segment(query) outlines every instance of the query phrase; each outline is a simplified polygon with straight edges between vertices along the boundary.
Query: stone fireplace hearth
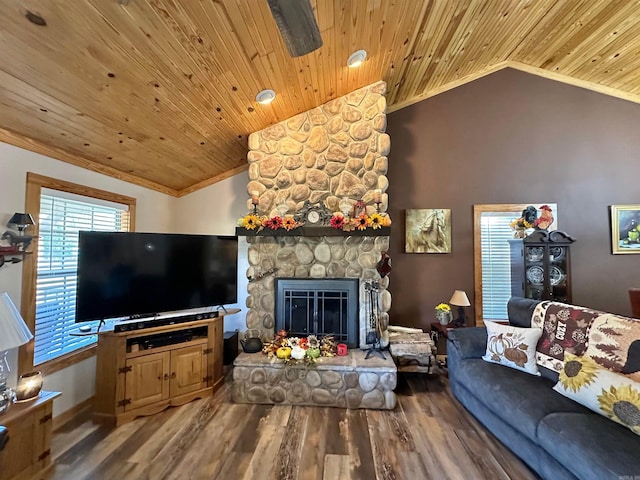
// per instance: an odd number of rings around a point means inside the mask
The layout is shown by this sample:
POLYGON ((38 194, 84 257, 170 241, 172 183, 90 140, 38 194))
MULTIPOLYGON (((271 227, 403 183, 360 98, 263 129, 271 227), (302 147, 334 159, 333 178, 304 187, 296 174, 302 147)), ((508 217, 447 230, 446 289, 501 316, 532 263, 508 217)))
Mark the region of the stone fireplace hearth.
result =
POLYGON ((375 409, 393 409, 396 405, 397 399, 394 390, 397 384, 397 368, 388 353, 385 359, 374 357, 365 360, 363 352, 355 351, 344 357, 321 358, 316 367, 307 367, 303 365, 284 365, 277 359, 258 354, 241 354, 234 363, 233 382, 231 392, 232 400, 237 403, 280 404, 323 406, 354 409, 364 408, 375 409))

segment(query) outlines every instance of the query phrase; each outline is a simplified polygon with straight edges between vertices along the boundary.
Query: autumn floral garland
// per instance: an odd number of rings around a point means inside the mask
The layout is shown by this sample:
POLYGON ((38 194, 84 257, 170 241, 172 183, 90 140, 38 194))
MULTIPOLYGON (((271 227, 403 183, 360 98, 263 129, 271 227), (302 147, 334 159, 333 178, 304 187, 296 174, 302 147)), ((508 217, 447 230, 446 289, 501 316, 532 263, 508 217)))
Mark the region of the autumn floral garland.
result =
POLYGON ((342 213, 335 213, 330 220, 330 226, 336 229, 346 231, 360 230, 361 231, 367 228, 379 229, 391 225, 391 219, 387 214, 375 213, 371 215, 363 213, 354 218, 345 217, 342 213))
POLYGON ((251 213, 238 219, 238 225, 247 229, 248 230, 253 230, 260 231, 265 228, 268 228, 272 230, 277 230, 282 228, 289 231, 303 225, 303 223, 295 220, 293 216, 287 216, 283 217, 277 216, 271 218, 251 213))
MULTIPOLYGON (((357 230, 362 231, 371 228, 375 230, 383 227, 387 227, 391 225, 391 218, 385 213, 376 213, 369 215, 363 213, 354 218, 345 217, 342 213, 334 213, 330 220, 330 226, 336 230, 351 231, 357 230)), ((279 216, 272 217, 260 216, 254 213, 250 213, 238 220, 238 225, 248 230, 254 230, 258 232, 266 228, 273 230, 283 229, 290 231, 303 225, 305 223, 296 221, 294 217, 289 215, 283 217, 279 216)))

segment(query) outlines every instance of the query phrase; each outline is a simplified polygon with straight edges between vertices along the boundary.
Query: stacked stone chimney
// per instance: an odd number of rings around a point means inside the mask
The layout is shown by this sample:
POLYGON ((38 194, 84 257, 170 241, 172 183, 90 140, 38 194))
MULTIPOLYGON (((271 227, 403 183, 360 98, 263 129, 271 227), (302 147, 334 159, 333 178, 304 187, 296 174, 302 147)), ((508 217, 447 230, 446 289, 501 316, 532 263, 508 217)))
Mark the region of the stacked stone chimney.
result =
MULTIPOLYGON (((386 83, 377 82, 253 134, 249 138, 249 174, 248 193, 259 192, 258 213, 271 217, 279 214, 277 207, 284 203, 288 208, 288 214, 296 214, 307 200, 313 204, 321 203, 334 213, 340 211, 339 202, 345 196, 353 201, 364 200, 369 215, 375 211, 374 196, 377 189, 382 192, 380 210, 385 213, 388 203, 387 155, 390 149, 390 140, 386 132, 386 83)), ((381 280, 375 268, 382 252, 389 249, 389 236, 351 236, 347 233, 342 236, 308 237, 248 236, 248 278, 256 278, 277 267, 277 277, 321 278, 360 278, 360 336, 362 347, 367 324, 368 300, 364 290, 364 281, 380 280, 380 295, 381 323, 386 324, 391 303, 387 277, 381 280)), ((247 328, 261 330, 265 339, 273 336, 274 320, 274 275, 269 275, 249 283, 247 302, 247 328)), ((249 197, 246 204, 250 211, 253 207, 249 197)))

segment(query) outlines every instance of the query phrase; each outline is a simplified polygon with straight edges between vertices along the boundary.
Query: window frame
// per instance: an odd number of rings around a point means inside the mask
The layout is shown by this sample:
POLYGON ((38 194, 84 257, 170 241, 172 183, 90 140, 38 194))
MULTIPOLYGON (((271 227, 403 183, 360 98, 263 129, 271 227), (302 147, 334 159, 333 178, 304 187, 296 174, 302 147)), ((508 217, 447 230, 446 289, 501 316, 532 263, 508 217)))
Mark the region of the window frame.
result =
MULTIPOLYGON (((130 231, 135 231, 136 205, 135 198, 95 188, 69 182, 28 172, 26 182, 26 188, 25 211, 31 214, 36 223, 30 233, 34 236, 31 246, 31 252, 37 252, 39 244, 39 226, 41 191, 45 188, 127 205, 129 210, 130 231)), ((35 332, 37 263, 37 254, 25 255, 22 270, 22 283, 21 312, 25 322, 32 332, 35 332)), ((46 375, 60 370, 95 355, 97 345, 93 344, 38 365, 38 369, 46 375)), ((18 374, 21 375, 34 370, 34 339, 18 349, 18 374)))
MULTIPOLYGON (((483 213, 504 212, 520 212, 525 209, 528 205, 537 205, 529 203, 527 204, 477 204, 473 206, 473 227, 474 249, 474 296, 475 322, 476 326, 484 326, 483 315, 483 305, 482 292, 483 288, 482 277, 481 217, 483 213)), ((493 320, 488 318, 487 320, 493 320)))

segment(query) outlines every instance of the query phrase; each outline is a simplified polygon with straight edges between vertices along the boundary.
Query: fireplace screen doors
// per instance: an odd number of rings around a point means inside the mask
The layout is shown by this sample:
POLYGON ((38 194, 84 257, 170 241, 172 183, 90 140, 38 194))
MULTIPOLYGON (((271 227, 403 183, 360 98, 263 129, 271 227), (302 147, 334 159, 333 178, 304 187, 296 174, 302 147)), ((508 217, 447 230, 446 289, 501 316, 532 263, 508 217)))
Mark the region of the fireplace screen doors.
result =
POLYGON ((333 335, 338 343, 345 343, 350 347, 357 347, 359 342, 358 279, 318 279, 276 278, 275 283, 275 331, 285 329, 290 336, 306 336, 314 334, 320 337, 327 335, 333 335))

